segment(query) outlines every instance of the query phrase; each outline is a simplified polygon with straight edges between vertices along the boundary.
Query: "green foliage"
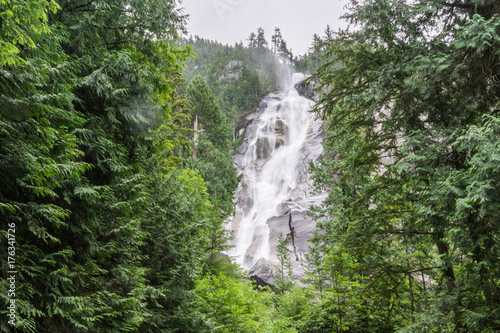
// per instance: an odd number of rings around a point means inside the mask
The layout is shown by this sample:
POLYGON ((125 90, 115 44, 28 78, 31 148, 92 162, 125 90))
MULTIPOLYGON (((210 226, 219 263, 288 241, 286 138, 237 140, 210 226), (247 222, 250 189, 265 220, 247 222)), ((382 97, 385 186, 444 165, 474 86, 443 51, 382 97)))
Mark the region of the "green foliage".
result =
MULTIPOLYGON (((316 252, 312 251, 311 279, 319 286, 325 280, 317 272, 323 268, 335 267, 342 255, 333 251, 337 248, 351 257, 353 275, 344 280, 359 284, 349 290, 359 289, 362 293, 340 299, 356 302, 350 317, 349 331, 450 332, 454 331, 483 332, 499 329, 499 318, 495 303, 498 299, 498 233, 491 221, 498 219, 499 204, 496 187, 499 177, 495 165, 498 136, 496 130, 499 91, 496 83, 499 17, 492 6, 482 3, 455 5, 434 1, 423 3, 368 0, 351 4, 346 17, 359 27, 355 32, 342 32, 322 38, 321 46, 325 61, 310 80, 321 82, 317 90, 321 98, 314 110, 327 121, 325 153, 313 167, 316 186, 330 191, 322 207, 315 209, 321 231, 314 238, 316 252)), ((322 325, 341 326, 330 318, 318 315, 309 319, 322 325)), ((329 290, 323 298, 338 294, 338 290, 329 290)))
POLYGON ((284 318, 285 323, 288 319, 292 319, 294 323, 300 319, 301 319, 305 312, 307 312, 310 307, 310 303, 315 297, 314 293, 312 293, 310 288, 299 287, 297 286, 292 286, 287 294, 283 294, 277 298, 277 304, 276 313, 279 317, 284 318))
POLYGON ((189 82, 197 75, 202 76, 207 82, 217 99, 222 111, 233 125, 237 122, 240 115, 254 109, 264 95, 277 89, 279 81, 283 68, 273 53, 263 44, 261 48, 246 47, 240 43, 233 46, 223 45, 217 42, 203 39, 196 36, 185 41, 187 45, 192 45, 197 56, 193 59, 188 60, 183 75, 189 82), (227 74, 228 70, 224 67, 234 60, 243 61, 240 78, 226 79, 221 79, 221 74, 227 74))
POLYGON ((242 280, 235 278, 230 278, 224 275, 208 276, 199 282, 196 289, 199 298, 197 305, 206 316, 209 332, 264 332, 265 320, 269 312, 270 304, 270 293, 255 291, 249 280, 242 280))
POLYGON ((217 202, 219 207, 227 214, 233 213, 233 199, 234 193, 238 185, 240 179, 234 166, 229 151, 215 148, 213 144, 202 135, 199 144, 199 155, 197 159, 189 159, 187 163, 191 168, 198 169, 206 181, 208 181, 207 187, 209 192, 213 198, 214 203, 217 202))
POLYGON ((200 76, 196 76, 188 87, 188 92, 192 109, 192 115, 193 121, 196 115, 197 116, 201 127, 203 129, 208 140, 217 148, 225 151, 229 150, 231 138, 232 138, 231 129, 227 122, 226 118, 220 110, 219 106, 206 82, 200 77, 200 76))
POLYGON ((307 73, 311 73, 315 71, 328 60, 323 56, 324 49, 324 45, 322 39, 319 35, 315 34, 313 36, 313 42, 311 46, 306 54, 298 58, 295 63, 295 68, 297 72, 307 73))
MULTIPOLYGON (((333 34, 328 26, 324 37, 315 36, 311 52, 295 64, 305 71, 317 70, 310 81, 319 82, 316 112, 326 120, 325 152, 312 168, 316 186, 330 193, 321 207, 314 208, 318 226, 308 258, 307 276, 312 289, 293 287, 287 238, 279 236, 276 294, 253 287, 221 252, 227 250, 229 234, 223 224, 233 210, 233 196, 239 180, 230 156, 232 129, 240 114, 253 109, 263 95, 277 88, 281 62, 296 62, 277 28, 269 48, 262 28, 251 35, 249 48, 237 43, 234 48, 195 38, 187 48, 178 44, 178 33, 184 30, 184 17, 176 9, 177 1, 84 1, 0 1, 0 186, 0 245, 7 249, 9 225, 15 225, 16 291, 17 316, 14 328, 0 320, 0 330, 7 332, 458 332, 487 332, 500 330, 500 256, 498 221, 500 217, 498 85, 500 16, 496 4, 482 1, 458 3, 367 0, 350 4, 347 18, 360 29, 333 34), (202 127, 198 158, 191 158, 190 138, 196 115, 202 127), (240 73, 231 79, 221 79, 231 59, 244 62, 240 73), (187 64, 184 75, 191 83, 185 89, 181 72, 183 63, 187 64)), ((0 252, 0 316, 6 315, 8 252, 0 252)))
POLYGON ((355 270, 358 266, 353 257, 337 248, 331 250, 324 258, 323 264, 320 268, 324 273, 327 278, 327 284, 326 291, 328 295, 322 305, 325 310, 333 314, 331 319, 335 328, 335 332, 342 332, 349 329, 352 324, 356 322, 356 314, 359 313, 362 301, 357 293, 361 285, 362 278, 356 275, 355 270))
POLYGON ((288 248, 288 242, 286 237, 280 232, 278 236, 278 244, 276 250, 276 254, 278 262, 275 266, 275 271, 274 276, 276 281, 275 286, 277 291, 281 294, 285 294, 293 285, 293 270, 292 265, 290 259, 290 254, 288 248))
POLYGON ((167 328, 191 327, 191 319, 185 317, 184 311, 179 311, 178 307, 192 299, 189 291, 195 287, 196 280, 201 274, 205 259, 204 230, 208 225, 210 206, 211 206, 204 182, 197 171, 185 169, 173 172, 158 179, 157 177, 146 179, 151 194, 150 201, 144 205, 145 213, 142 228, 148 235, 141 247, 143 257, 142 262, 143 266, 148 268, 147 276, 148 284, 147 298, 150 317, 141 327, 141 331, 160 332, 167 328))
MULTIPOLYGON (((205 267, 212 243, 222 236, 215 231, 211 240, 208 226, 214 226, 213 220, 222 221, 218 208, 211 203, 205 182, 196 171, 184 168, 182 159, 189 151, 189 123, 188 102, 176 93, 182 83, 180 64, 189 56, 190 49, 176 44, 177 32, 184 22, 171 1, 90 1, 31 1, 24 3, 0 1, 0 172, 0 211, 2 223, 0 234, 2 247, 6 248, 8 223, 16 225, 16 328, 1 320, 1 331, 32 332, 163 332, 192 327, 196 333, 197 313, 180 307, 192 300, 195 285, 205 267)), ((7 254, 1 253, 0 315, 5 317, 7 301, 7 254)))
POLYGON ((260 97, 267 91, 273 87, 263 87, 257 71, 243 66, 242 71, 241 78, 234 82, 230 82, 226 84, 222 83, 220 85, 220 95, 219 102, 228 117, 234 121, 240 116, 242 112, 246 111, 254 107, 260 101, 260 97))
POLYGON ((53 0, 48 1, 42 0, 33 0, 25 2, 21 2, 9 0, 1 0, 0 5, 0 66, 6 66, 21 65, 26 63, 26 59, 21 55, 22 48, 35 48, 37 45, 37 40, 38 36, 46 34, 50 32, 47 14, 50 11, 55 13, 60 8, 57 2, 53 0))
MULTIPOLYGON (((236 169, 233 164, 229 151, 231 144, 231 128, 226 119, 206 82, 201 77, 197 76, 188 86, 188 91, 190 98, 190 102, 192 109, 192 119, 197 118, 199 123, 199 128, 203 131, 198 140, 198 149, 197 158, 189 159, 187 164, 192 168, 198 170, 207 182, 207 186, 209 193, 212 197, 212 202, 223 211, 218 217, 214 216, 216 223, 215 229, 222 229, 223 219, 233 212, 233 197, 239 181, 236 169)), ((227 239, 226 235, 223 239, 227 239)))

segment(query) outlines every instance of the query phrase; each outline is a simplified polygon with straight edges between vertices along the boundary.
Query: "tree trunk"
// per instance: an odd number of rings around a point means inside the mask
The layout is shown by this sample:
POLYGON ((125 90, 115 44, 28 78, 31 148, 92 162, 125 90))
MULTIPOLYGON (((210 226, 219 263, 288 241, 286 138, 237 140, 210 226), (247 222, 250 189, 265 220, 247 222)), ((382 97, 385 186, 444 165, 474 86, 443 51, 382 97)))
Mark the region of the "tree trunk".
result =
POLYGON ((193 136, 194 140, 193 149, 193 158, 195 159, 197 158, 198 142, 199 137, 198 124, 198 118, 196 114, 194 125, 194 132, 193 136))
POLYGON ((415 318, 414 314, 415 310, 414 301, 413 286, 411 273, 409 273, 408 275, 410 294, 410 302, 411 320, 412 324, 416 323, 415 322, 415 318))
POLYGON ((457 293, 457 298, 452 310, 454 312, 454 316, 455 330, 461 332, 465 331, 466 327, 464 325, 460 320, 461 313, 460 309, 462 306, 462 298, 456 284, 456 280, 453 268, 447 257, 449 254, 449 249, 448 244, 444 243, 442 239, 444 238, 444 233, 440 231, 436 233, 437 239, 437 243, 436 245, 440 256, 444 256, 445 258, 444 266, 441 270, 445 280, 445 286, 449 294, 457 293))

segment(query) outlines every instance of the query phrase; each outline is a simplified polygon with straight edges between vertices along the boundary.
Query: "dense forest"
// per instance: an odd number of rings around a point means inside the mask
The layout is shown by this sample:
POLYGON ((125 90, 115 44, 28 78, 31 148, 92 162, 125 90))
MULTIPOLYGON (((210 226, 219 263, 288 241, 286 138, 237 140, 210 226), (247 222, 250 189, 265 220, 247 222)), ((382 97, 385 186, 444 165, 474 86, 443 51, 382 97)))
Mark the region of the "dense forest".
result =
POLYGON ((74 0, 0 0, 0 331, 5 332, 193 332, 317 333, 336 332, 500 332, 500 52, 500 7, 497 0, 427 1, 365 0, 350 2, 345 17, 353 28, 335 33, 330 27, 313 37, 309 53, 294 57, 277 27, 268 43, 262 28, 249 34, 248 41, 230 46, 198 37, 186 37, 186 17, 176 1, 74 0), (231 236, 224 224, 234 211, 234 195, 240 179, 230 157, 239 144, 234 131, 241 115, 253 111, 266 94, 280 89, 281 79, 289 67, 311 74, 309 81, 317 96, 312 112, 325 121, 324 154, 310 167, 317 191, 328 191, 328 198, 309 213, 319 222, 304 264, 308 279, 294 282, 284 235, 279 235, 274 287, 259 288, 225 255, 231 236))

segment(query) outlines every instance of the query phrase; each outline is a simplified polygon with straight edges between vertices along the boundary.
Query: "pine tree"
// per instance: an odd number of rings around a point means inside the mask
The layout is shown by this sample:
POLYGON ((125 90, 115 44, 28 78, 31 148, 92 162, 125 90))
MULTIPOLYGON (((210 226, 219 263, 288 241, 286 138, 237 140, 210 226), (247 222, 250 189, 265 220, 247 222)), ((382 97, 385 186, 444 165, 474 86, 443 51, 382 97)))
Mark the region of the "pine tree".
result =
POLYGON ((321 58, 321 39, 319 35, 315 34, 313 36, 313 41, 312 45, 310 49, 312 53, 312 55, 314 62, 315 66, 315 70, 317 70, 319 67, 319 62, 321 58))
POLYGON ((312 285, 318 290, 320 295, 320 299, 323 300, 323 291, 325 288, 327 278, 321 268, 323 264, 324 258, 324 252, 323 254, 324 246, 317 243, 320 239, 317 229, 311 239, 313 243, 309 248, 307 253, 305 255, 305 260, 304 271, 307 277, 306 281, 312 285))
POLYGON ((327 283, 325 300, 322 306, 333 313, 334 321, 333 325, 337 332, 344 332, 353 326, 357 324, 358 316, 363 301, 359 292, 361 285, 361 278, 356 272, 357 263, 355 259, 340 248, 333 247, 325 257, 321 269, 327 278, 327 283))
POLYGON ((282 59, 287 62, 292 63, 293 63, 293 56, 292 51, 288 49, 287 44, 285 40, 281 40, 281 42, 279 46, 279 54, 281 58, 282 59))

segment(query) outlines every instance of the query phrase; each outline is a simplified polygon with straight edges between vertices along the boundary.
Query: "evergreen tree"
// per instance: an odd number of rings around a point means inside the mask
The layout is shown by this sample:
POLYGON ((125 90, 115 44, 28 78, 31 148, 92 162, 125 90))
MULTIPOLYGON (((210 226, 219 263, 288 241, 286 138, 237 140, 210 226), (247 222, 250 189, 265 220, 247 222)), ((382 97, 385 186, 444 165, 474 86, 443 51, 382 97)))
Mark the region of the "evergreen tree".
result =
POLYGON ((10 65, 9 66, 25 64, 27 59, 22 54, 23 48, 34 49, 37 45, 39 36, 44 35, 51 32, 47 14, 48 11, 56 12, 60 7, 58 3, 54 0, 46 1, 37 1, 18 3, 7 0, 0 2, 0 14, 2 18, 2 23, 0 26, 0 66, 10 65))
POLYGON ((211 196, 211 202, 214 207, 210 214, 205 231, 206 241, 205 245, 208 256, 208 268, 213 271, 216 267, 224 263, 225 258, 220 258, 221 252, 230 249, 228 245, 230 234, 224 225, 225 220, 233 211, 233 203, 234 195, 240 179, 234 166, 229 151, 231 140, 232 130, 207 84, 201 77, 197 75, 188 86, 188 91, 191 101, 192 113, 198 117, 200 124, 204 129, 199 138, 199 157, 188 160, 188 165, 193 169, 197 169, 207 182, 208 192, 211 196))
POLYGON ((290 254, 288 248, 288 243, 286 238, 281 232, 278 236, 278 244, 276 249, 276 253, 278 262, 275 266, 275 271, 274 275, 276 283, 275 286, 278 292, 282 294, 290 290, 293 285, 293 274, 292 265, 290 259, 290 254))
MULTIPOLYGON (((307 277, 306 281, 313 286, 318 290, 320 295, 320 299, 323 300, 323 290, 324 290, 327 278, 321 268, 323 264, 324 258, 323 247, 318 244, 314 244, 309 247, 308 251, 305 255, 305 260, 304 271, 307 277)), ((320 239, 317 230, 316 230, 311 240, 313 242, 320 239)))
POLYGON ((324 93, 314 110, 327 120, 326 153, 315 168, 316 182, 331 192, 320 213, 329 220, 321 225, 324 242, 343 248, 360 262, 356 272, 369 278, 370 282, 363 282, 368 307, 378 320, 371 325, 387 330, 452 332, 457 331, 478 332, 498 329, 500 321, 496 305, 499 295, 497 272, 500 268, 495 240, 498 234, 493 221, 497 219, 500 202, 497 191, 487 189, 498 180, 498 169, 490 164, 498 141, 486 142, 497 129, 498 120, 496 111, 499 93, 494 77, 497 66, 499 19, 493 4, 444 4, 438 1, 422 3, 364 1, 352 3, 347 17, 360 28, 353 32, 344 31, 335 35, 329 30, 323 41, 326 63, 321 66, 312 79, 321 81, 317 91, 324 93))
POLYGON ((319 35, 315 34, 313 36, 313 42, 311 48, 312 55, 315 67, 314 68, 316 71, 319 67, 319 63, 321 56, 321 39, 319 35))
MULTIPOLYGON (((17 316, 14 328, 2 320, 0 326, 3 331, 31 332, 90 331, 94 332, 159 331, 182 327, 186 321, 179 307, 186 299, 200 273, 206 249, 206 236, 203 231, 211 211, 205 184, 193 170, 183 170, 181 157, 187 149, 186 101, 175 93, 180 84, 180 64, 189 55, 189 50, 176 46, 177 30, 182 28, 183 17, 177 15, 172 2, 150 1, 146 7, 143 2, 117 1, 110 4, 105 1, 59 1, 60 11, 54 14, 55 2, 31 2, 25 6, 4 1, 0 6, 3 22, 1 35, 2 53, 0 76, 0 97, 2 104, 0 115, 0 180, 5 186, 0 193, 0 209, 2 220, 10 223, 1 227, 2 247, 7 241, 7 226, 16 224, 17 316), (2 48, 11 44, 25 45, 17 50, 2 48)), ((6 254, 2 252, 1 294, 2 318, 6 308, 6 254)))
POLYGON ((292 51, 288 49, 287 44, 285 40, 281 40, 278 50, 278 52, 280 56, 281 59, 291 64, 292 62, 293 64, 293 56, 292 51))
POLYGON ((247 40, 248 42, 248 47, 253 48, 257 47, 257 37, 255 33, 253 31, 249 36, 247 40))
MULTIPOLYGON (((250 281, 239 278, 233 278, 222 274, 214 276, 207 276, 198 283, 196 291, 198 298, 194 306, 200 308, 202 312, 208 316, 207 325, 210 329, 208 332, 250 332, 255 333, 268 331, 272 320, 269 316, 271 310, 270 301, 270 294, 261 290, 255 290, 250 281)), ((197 332, 204 332, 202 329, 197 332)))
POLYGON ((276 55, 278 52, 281 45, 282 37, 280 28, 276 27, 273 34, 271 39, 272 43, 272 51, 273 55, 276 55))
POLYGON ((224 150, 229 150, 229 147, 232 137, 230 126, 227 123, 226 117, 222 113, 219 106, 206 82, 200 77, 200 76, 196 76, 188 87, 188 91, 192 107, 192 112, 193 116, 197 116, 200 123, 204 130, 208 140, 218 148, 224 150))
POLYGON ((263 52, 264 49, 267 48, 268 44, 265 37, 265 32, 263 28, 258 28, 257 34, 256 37, 256 47, 260 50, 258 51, 263 52))
POLYGON ((187 81, 192 81, 198 74, 205 80, 219 104, 221 111, 234 126, 240 121, 239 116, 256 108, 262 97, 268 93, 276 90, 282 64, 279 63, 268 49, 263 49, 264 53, 259 53, 256 48, 239 46, 231 47, 222 46, 219 42, 197 40, 192 45, 197 57, 187 61, 183 74, 187 81), (223 79, 220 74, 227 74, 226 66, 233 60, 239 60, 243 62, 243 67, 234 71, 236 77, 223 79))

